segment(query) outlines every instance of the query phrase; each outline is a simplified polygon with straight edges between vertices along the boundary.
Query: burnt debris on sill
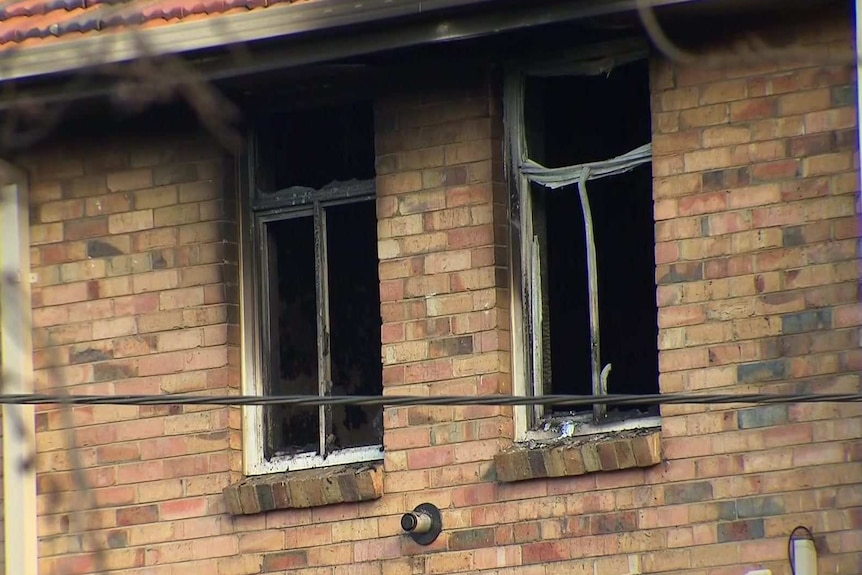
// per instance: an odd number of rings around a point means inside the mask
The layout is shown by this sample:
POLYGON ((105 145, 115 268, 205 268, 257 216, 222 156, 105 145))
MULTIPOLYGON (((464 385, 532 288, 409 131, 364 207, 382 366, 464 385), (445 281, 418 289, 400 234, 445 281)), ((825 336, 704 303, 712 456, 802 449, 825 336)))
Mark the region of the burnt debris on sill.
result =
POLYGON ((525 447, 534 448, 566 442, 575 437, 618 432, 647 428, 655 428, 660 427, 659 411, 658 406, 647 406, 646 408, 616 409, 605 412, 600 421, 596 422, 592 413, 578 412, 550 412, 531 429, 527 433, 522 443, 525 447))

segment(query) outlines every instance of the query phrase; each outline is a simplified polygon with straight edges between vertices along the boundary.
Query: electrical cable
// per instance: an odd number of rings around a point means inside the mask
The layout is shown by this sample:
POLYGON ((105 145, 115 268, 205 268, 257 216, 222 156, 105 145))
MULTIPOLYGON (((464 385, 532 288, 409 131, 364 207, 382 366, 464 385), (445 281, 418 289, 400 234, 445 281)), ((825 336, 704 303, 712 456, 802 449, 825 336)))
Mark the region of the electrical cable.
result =
POLYGON ((262 405, 333 406, 343 405, 372 406, 448 405, 455 406, 481 405, 498 406, 530 405, 579 406, 606 405, 629 406, 665 404, 776 404, 826 402, 862 402, 862 393, 748 394, 690 394, 659 394, 637 395, 610 394, 602 396, 582 395, 555 395, 533 396, 499 395, 465 396, 444 395, 440 396, 381 395, 332 396, 298 395, 265 396, 231 395, 208 396, 197 394, 130 395, 0 394, 0 404, 63 404, 86 405, 214 405, 229 406, 262 405))

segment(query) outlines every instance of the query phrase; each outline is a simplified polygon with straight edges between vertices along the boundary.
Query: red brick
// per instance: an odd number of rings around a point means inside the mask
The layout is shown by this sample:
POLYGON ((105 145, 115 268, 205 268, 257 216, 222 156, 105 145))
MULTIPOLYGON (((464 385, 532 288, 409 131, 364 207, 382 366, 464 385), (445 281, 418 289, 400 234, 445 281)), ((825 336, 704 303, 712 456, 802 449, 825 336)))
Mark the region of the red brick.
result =
POLYGON ((657 200, 654 205, 654 218, 657 220, 667 220, 673 218, 677 215, 677 200, 657 200))
POLYGON ((125 233, 138 231, 153 228, 153 210, 139 210, 139 211, 119 213, 108 216, 108 229, 111 234, 125 233))
POLYGON ((491 245, 494 243, 494 231, 492 225, 481 225, 483 226, 466 227, 450 230, 447 235, 448 241, 448 247, 452 249, 460 249, 472 247, 491 245))
POLYGON ((304 567, 308 564, 307 559, 306 551, 301 550, 295 551, 283 551, 276 553, 267 554, 264 558, 263 565, 263 572, 266 573, 277 571, 282 571, 288 569, 295 569, 304 567))
POLYGON ((730 117, 732 122, 747 121, 771 117, 777 115, 778 109, 778 101, 774 98, 762 98, 758 99, 745 100, 731 103, 730 108, 730 117))
POLYGON ((65 221, 63 225, 65 239, 70 240, 76 240, 89 238, 103 236, 108 234, 108 218, 103 216, 72 221, 65 221))
POLYGON ((855 108, 839 108, 805 114, 804 119, 805 133, 811 134, 819 132, 829 131, 856 127, 857 120, 855 108))
POLYGON ((159 295, 159 309, 164 311, 181 308, 185 308, 203 305, 204 301, 204 292, 202 287, 192 287, 180 289, 163 291, 159 295))
POLYGON ((87 216, 97 216, 105 214, 111 214, 128 211, 130 210, 132 205, 130 195, 120 193, 86 199, 86 212, 87 216))
POLYGON ((178 270, 160 270, 156 271, 134 275, 133 282, 134 292, 138 293, 167 290, 171 290, 179 285, 178 270))
POLYGON ((804 207, 798 204, 783 204, 774 207, 760 208, 752 211, 752 221, 753 227, 758 228, 786 225, 798 224, 804 222, 804 207))
POLYGON ((807 178, 781 183, 782 196, 782 200, 786 201, 790 201, 815 197, 820 197, 829 194, 829 181, 825 178, 807 178))
POLYGON ((744 80, 731 80, 729 81, 719 82, 700 87, 700 104, 709 104, 717 102, 724 102, 743 99, 747 94, 747 82, 744 80))
POLYGON ((799 160, 784 160, 762 164, 753 165, 752 176, 756 181, 767 181, 791 179, 798 176, 801 168, 799 160))
POLYGON ((678 199, 679 213, 680 216, 695 215, 721 211, 727 208, 727 194, 723 192, 711 192, 713 193, 699 194, 678 199))
POLYGON ((653 140, 653 147, 655 155, 661 155, 697 149, 701 146, 700 130, 690 130, 689 131, 663 135, 656 135, 653 140))
POLYGON ((152 171, 148 169, 141 169, 108 174, 107 179, 107 186, 109 191, 118 192, 147 188, 152 186, 152 171))
POLYGON ((44 223, 55 222, 82 218, 84 214, 84 204, 83 200, 67 200, 63 201, 51 202, 42 205, 39 211, 40 217, 40 221, 44 223))
POLYGON ((827 154, 806 158, 802 162, 802 169, 803 175, 810 176, 814 176, 851 170, 853 163, 853 153, 841 152, 841 153, 827 154))
POLYGON ((829 89, 819 89, 817 90, 796 92, 783 96, 778 99, 778 110, 781 115, 793 115, 828 109, 831 104, 831 93, 829 89))
POLYGON ((659 312, 659 326, 664 328, 669 327, 687 325, 694 325, 702 323, 705 319, 705 311, 703 305, 690 305, 688 306, 679 306, 663 308, 659 312))
POLYGON ((69 284, 45 287, 41 289, 41 295, 42 303, 46 306, 64 304, 74 302, 84 301, 88 299, 88 292, 87 283, 83 282, 69 284))
POLYGON ((697 88, 686 88, 677 90, 670 90, 663 93, 660 98, 661 111, 668 111, 695 107, 698 102, 698 92, 697 88))
POLYGON ((707 148, 713 148, 746 143, 751 142, 751 133, 750 128, 743 126, 719 126, 705 129, 703 132, 703 145, 707 148))
POLYGON ((136 525, 144 523, 150 523, 155 522, 158 518, 158 507, 155 505, 144 505, 124 508, 117 511, 117 524, 122 526, 127 525, 136 525))
POLYGON ((461 250, 435 254, 431 254, 425 257, 424 269, 426 274, 433 274, 445 272, 457 271, 470 268, 471 266, 471 252, 466 250, 461 250))
POLYGON ((728 167, 744 163, 736 158, 732 147, 725 147, 711 149, 694 151, 686 153, 683 159, 685 172, 696 172, 728 167))
POLYGON ((522 547, 522 555, 524 564, 545 563, 555 561, 565 560, 572 557, 572 543, 567 541, 560 541, 556 542, 542 542, 527 544, 522 547))
POLYGON ((717 236, 747 230, 751 228, 750 216, 747 212, 732 212, 720 213, 709 215, 707 221, 710 236, 717 236))
POLYGON ((749 158, 751 162, 762 162, 779 160, 787 157, 787 142, 783 141, 764 141, 762 142, 756 142, 748 145, 747 149, 749 158))
POLYGON ((177 245, 178 232, 176 228, 163 228, 139 232, 132 235, 132 241, 133 249, 137 252, 142 252, 157 248, 170 247, 177 245))

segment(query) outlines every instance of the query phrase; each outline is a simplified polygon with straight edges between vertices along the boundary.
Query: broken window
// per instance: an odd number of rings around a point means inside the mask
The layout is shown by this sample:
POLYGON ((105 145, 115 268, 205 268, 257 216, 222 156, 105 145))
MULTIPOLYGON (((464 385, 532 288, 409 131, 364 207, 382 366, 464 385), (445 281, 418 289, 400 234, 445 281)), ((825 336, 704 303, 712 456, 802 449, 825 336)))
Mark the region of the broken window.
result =
MULTIPOLYGON (((254 141, 248 223, 251 248, 246 253, 253 263, 249 270, 255 304, 246 308, 254 313, 256 329, 250 335, 255 342, 256 356, 248 359, 256 368, 254 379, 258 392, 268 395, 378 395, 382 394, 381 329, 374 174, 373 119, 370 104, 352 104, 326 109, 277 114, 266 117, 254 141)), ((299 406, 279 405, 262 408, 256 415, 261 468, 275 471, 380 458, 382 442, 382 408, 357 406, 299 406)))
MULTIPOLYGON (((564 66, 531 70, 510 80, 507 96, 507 120, 512 138, 513 176, 517 188, 512 200, 513 238, 521 253, 514 262, 521 282, 515 287, 522 310, 515 332, 522 341, 520 363, 528 394, 658 394, 657 313, 654 278, 655 262, 650 139, 651 129, 648 64, 636 50, 609 57, 579 60, 564 66)), ((658 415, 657 406, 618 409, 592 405, 592 423, 608 423, 634 416, 658 415)), ((521 412, 535 426, 567 408, 554 407, 521 412)))

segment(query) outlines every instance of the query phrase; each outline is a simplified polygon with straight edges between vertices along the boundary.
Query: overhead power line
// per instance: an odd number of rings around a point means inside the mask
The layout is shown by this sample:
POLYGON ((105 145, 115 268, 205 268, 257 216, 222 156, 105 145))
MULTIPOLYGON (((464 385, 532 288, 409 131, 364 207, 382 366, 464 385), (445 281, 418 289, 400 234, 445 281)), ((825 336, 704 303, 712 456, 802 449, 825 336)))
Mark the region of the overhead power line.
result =
POLYGON ((387 396, 323 396, 301 395, 265 396, 231 395, 209 396, 194 394, 140 395, 60 395, 38 394, 0 394, 0 404, 62 404, 85 405, 217 405, 228 406, 261 405, 330 406, 342 405, 391 406, 451 405, 456 406, 480 405, 499 406, 530 405, 549 405, 574 407, 596 405, 633 406, 663 404, 776 404, 826 402, 862 402, 862 393, 746 394, 688 394, 661 394, 633 395, 611 394, 603 396, 581 395, 554 395, 532 396, 503 395, 461 396, 448 395, 434 396, 391 395, 387 396))

